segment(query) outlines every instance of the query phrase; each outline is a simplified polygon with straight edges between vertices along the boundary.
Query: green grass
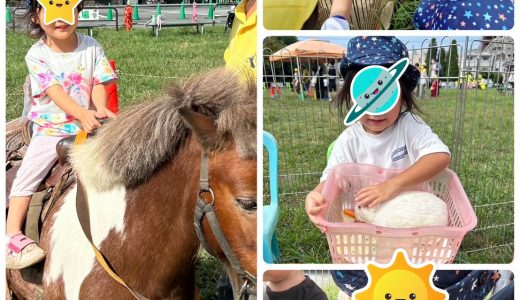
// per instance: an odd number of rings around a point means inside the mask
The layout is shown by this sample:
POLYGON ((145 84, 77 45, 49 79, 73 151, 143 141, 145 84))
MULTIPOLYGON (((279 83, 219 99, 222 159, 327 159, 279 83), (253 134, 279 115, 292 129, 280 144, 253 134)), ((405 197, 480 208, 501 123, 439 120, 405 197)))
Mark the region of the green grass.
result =
MULTIPOLYGON (((123 109, 138 102, 152 100, 163 93, 163 88, 174 82, 180 81, 195 73, 224 65, 223 54, 228 42, 228 35, 222 26, 205 27, 204 34, 195 33, 192 28, 172 29, 162 29, 160 37, 155 38, 150 35, 150 30, 136 29, 129 33, 110 29, 102 29, 94 30, 94 37, 103 47, 108 58, 115 59, 119 73, 118 87, 120 106, 123 109), (155 77, 146 77, 151 74, 155 77)), ((7 49, 6 57, 7 61, 6 86, 7 94, 6 116, 8 120, 14 119, 20 116, 23 108, 23 94, 22 87, 27 75, 27 69, 24 58, 28 50, 35 41, 28 38, 26 34, 7 31, 6 41, 7 49)), ((216 283, 222 268, 216 259, 202 251, 198 256, 197 267, 197 284, 200 289, 202 299, 217 299, 216 283)))
MULTIPOLYGON (((449 147, 452 153, 452 169, 458 174, 467 195, 475 209, 478 219, 477 228, 466 235, 456 259, 456 263, 511 263, 513 253, 513 98, 491 88, 485 91, 475 90, 468 90, 463 98, 463 91, 441 89, 441 97, 429 99, 419 100, 419 105, 425 113, 420 115, 449 147), (465 99, 465 113, 456 117, 457 105, 462 105, 465 99)), ((329 112, 329 103, 307 99, 303 101, 299 100, 289 90, 284 89, 281 98, 271 99, 264 89, 264 129, 272 133, 278 140, 280 155, 279 169, 280 167, 279 188, 281 214, 277 229, 283 263, 331 263, 326 237, 310 223, 304 209, 305 195, 318 184, 321 173, 326 164, 326 152, 329 145, 338 136, 342 129, 341 120, 329 112)), ((264 190, 266 194, 264 198, 268 201, 267 163, 264 159, 264 190)))
POLYGON ((391 29, 400 30, 415 29, 412 22, 414 13, 418 6, 421 0, 395 0, 394 14, 391 23, 391 29))
MULTIPOLYGON (((228 42, 228 35, 224 31, 222 26, 206 26, 204 34, 197 33, 191 28, 162 29, 160 37, 156 38, 150 35, 150 30, 138 29, 132 30, 130 33, 113 29, 94 29, 94 36, 104 49, 107 57, 116 61, 117 68, 120 73, 118 84, 120 107, 123 108, 129 105, 152 99, 162 93, 165 86, 186 78, 192 74, 224 65, 223 54, 228 42)), ((10 120, 18 117, 22 113, 23 102, 22 87, 28 73, 24 58, 28 50, 35 41, 28 38, 25 33, 14 33, 8 30, 6 40, 7 53, 6 57, 7 69, 6 80, 7 102, 7 119, 10 120)))
POLYGON ((323 291, 327 294, 327 298, 330 300, 335 300, 338 298, 339 290, 338 286, 336 284, 332 283, 333 284, 328 284, 325 286, 323 286, 321 287, 323 291))

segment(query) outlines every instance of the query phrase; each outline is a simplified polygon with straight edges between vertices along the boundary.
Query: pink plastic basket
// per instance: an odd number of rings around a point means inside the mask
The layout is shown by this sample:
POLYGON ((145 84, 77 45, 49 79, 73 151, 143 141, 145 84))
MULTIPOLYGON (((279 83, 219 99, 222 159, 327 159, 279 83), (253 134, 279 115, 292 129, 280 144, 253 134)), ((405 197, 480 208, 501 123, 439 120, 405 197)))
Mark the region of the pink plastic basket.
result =
POLYGON ((402 171, 379 168, 371 165, 357 164, 340 164, 333 169, 329 175, 322 194, 328 204, 322 215, 318 217, 318 222, 326 228, 326 234, 333 263, 354 263, 363 264, 369 261, 384 263, 389 262, 395 250, 401 248, 406 250, 411 260, 415 263, 430 261, 437 263, 452 263, 456 255, 465 234, 476 226, 477 218, 457 176, 453 171, 446 169, 428 182, 411 188, 408 190, 426 191, 431 192, 446 202, 449 212, 449 226, 438 226, 407 228, 401 229, 383 227, 359 222, 353 223, 343 222, 342 209, 354 209, 354 196, 361 188, 382 182, 400 173, 402 171))

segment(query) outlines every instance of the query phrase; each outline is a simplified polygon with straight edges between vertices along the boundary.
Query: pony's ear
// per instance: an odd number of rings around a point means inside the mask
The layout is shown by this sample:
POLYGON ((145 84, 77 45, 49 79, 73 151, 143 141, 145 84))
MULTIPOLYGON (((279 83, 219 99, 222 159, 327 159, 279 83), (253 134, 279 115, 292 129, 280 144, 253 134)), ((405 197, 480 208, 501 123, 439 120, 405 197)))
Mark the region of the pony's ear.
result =
POLYGON ((184 122, 192 131, 195 135, 198 141, 204 149, 209 150, 215 148, 218 144, 219 139, 217 133, 217 128, 215 123, 215 119, 199 113, 190 110, 185 108, 181 108, 177 110, 184 122))

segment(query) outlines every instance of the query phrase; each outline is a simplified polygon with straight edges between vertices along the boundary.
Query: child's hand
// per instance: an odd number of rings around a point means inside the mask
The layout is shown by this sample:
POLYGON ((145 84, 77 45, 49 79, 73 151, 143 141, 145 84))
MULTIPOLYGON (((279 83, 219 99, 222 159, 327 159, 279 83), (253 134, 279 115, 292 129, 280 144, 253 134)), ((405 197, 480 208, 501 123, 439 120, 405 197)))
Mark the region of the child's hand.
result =
POLYGON ((116 118, 116 115, 112 112, 109 110, 105 108, 101 108, 96 110, 96 117, 100 119, 109 118, 116 118))
POLYGON ((386 181, 379 184, 366 187, 361 189, 357 194, 355 200, 357 205, 362 206, 367 206, 370 208, 374 207, 395 197, 402 191, 400 187, 396 184, 390 181, 386 181))
POLYGON ((79 118, 78 119, 81 123, 82 129, 84 130, 88 133, 92 132, 94 129, 101 126, 99 122, 97 121, 96 116, 96 111, 91 110, 87 110, 85 109, 81 114, 79 118))
POLYGON ((317 220, 316 218, 322 211, 325 207, 326 205, 325 200, 321 194, 316 191, 312 191, 307 195, 306 199, 305 208, 308 215, 312 223, 317 227, 323 232, 325 232, 326 228, 322 226, 319 225, 317 220))

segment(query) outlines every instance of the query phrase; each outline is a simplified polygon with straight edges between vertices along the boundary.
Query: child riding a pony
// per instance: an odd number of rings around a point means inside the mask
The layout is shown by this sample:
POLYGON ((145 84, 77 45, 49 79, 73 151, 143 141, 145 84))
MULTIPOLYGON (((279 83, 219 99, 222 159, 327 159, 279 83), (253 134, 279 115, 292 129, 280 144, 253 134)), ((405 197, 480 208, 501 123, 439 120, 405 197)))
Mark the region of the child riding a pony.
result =
POLYGON ((27 118, 34 123, 33 128, 34 134, 13 184, 8 201, 9 210, 7 218, 6 231, 9 241, 7 248, 6 269, 22 269, 43 260, 45 256, 44 252, 36 243, 25 236, 21 231, 32 196, 57 159, 56 144, 65 137, 74 135, 81 129, 90 132, 101 124, 96 119, 116 116, 107 109, 107 96, 104 85, 118 78, 109 64, 100 45, 92 38, 76 32, 78 24, 78 14, 83 8, 82 2, 76 7, 74 23, 71 25, 59 20, 48 24, 44 23, 45 11, 37 0, 32 0, 27 15, 30 33, 35 33, 39 39, 30 49, 25 58, 29 70, 33 100, 27 118))

